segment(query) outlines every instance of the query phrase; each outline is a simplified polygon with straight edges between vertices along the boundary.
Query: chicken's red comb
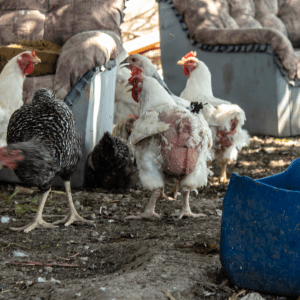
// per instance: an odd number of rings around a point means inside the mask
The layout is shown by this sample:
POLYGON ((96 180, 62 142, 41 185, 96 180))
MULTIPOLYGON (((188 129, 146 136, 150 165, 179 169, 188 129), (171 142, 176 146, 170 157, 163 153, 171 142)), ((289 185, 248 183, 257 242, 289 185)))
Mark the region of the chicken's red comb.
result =
POLYGON ((36 53, 36 49, 31 52, 31 53, 33 57, 37 57, 36 53))
POLYGON ((18 166, 18 162, 22 161, 25 157, 20 150, 14 150, 8 151, 6 147, 2 147, 4 148, 0 148, 0 163, 1 163, 7 168, 13 170, 18 166))
POLYGON ((184 59, 193 58, 195 58, 197 54, 196 51, 192 51, 190 52, 184 56, 184 59))
POLYGON ((137 121, 138 117, 138 116, 134 114, 128 114, 128 117, 131 118, 135 118, 137 121))
POLYGON ((141 68, 136 66, 133 66, 132 70, 131 68, 131 76, 128 80, 129 82, 137 75, 141 74, 143 72, 141 68))

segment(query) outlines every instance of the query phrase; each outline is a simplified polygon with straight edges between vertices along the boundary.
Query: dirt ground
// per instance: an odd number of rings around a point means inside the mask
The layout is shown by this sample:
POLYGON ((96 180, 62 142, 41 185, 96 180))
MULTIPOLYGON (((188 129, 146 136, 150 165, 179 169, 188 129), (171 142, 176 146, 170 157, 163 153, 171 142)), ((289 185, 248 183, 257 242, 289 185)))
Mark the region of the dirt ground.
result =
MULTIPOLYGON (((199 195, 192 194, 191 207, 193 212, 204 212, 208 216, 196 219, 184 218, 180 220, 171 215, 180 211, 182 198, 172 202, 158 201, 156 211, 162 216, 160 220, 122 220, 125 216, 143 210, 147 202, 144 198, 150 196, 148 191, 134 191, 124 194, 112 194, 108 191, 100 190, 95 191, 73 190, 73 198, 79 212, 83 217, 95 220, 95 226, 74 224, 66 228, 62 225, 56 230, 36 229, 27 234, 9 230, 10 226, 17 227, 27 224, 32 220, 38 204, 37 199, 40 195, 37 191, 30 195, 18 193, 9 198, 14 192, 15 186, 1 183, 0 200, 0 220, 5 221, 3 217, 9 217, 9 222, 0 224, 0 299, 49 299, 53 300, 68 299, 138 300, 143 299, 151 300, 168 299, 227 299, 240 290, 230 284, 222 272, 218 250, 220 234, 222 203, 228 184, 218 184, 217 177, 221 169, 215 161, 213 165, 214 176, 210 185, 199 190, 199 195)), ((255 178, 268 176, 285 170, 292 160, 300 156, 300 138, 278 139, 263 137, 253 137, 248 148, 241 151, 237 162, 230 163, 228 170, 229 177, 232 172, 255 178)), ((44 219, 49 222, 54 222, 66 214, 67 206, 66 195, 58 192, 63 188, 57 187, 46 204, 44 211, 44 219)), ((261 295, 265 299, 295 299, 268 295, 261 295)), ((172 186, 169 182, 166 189, 171 190, 172 186)), ((252 291, 246 291, 240 298, 252 291)))

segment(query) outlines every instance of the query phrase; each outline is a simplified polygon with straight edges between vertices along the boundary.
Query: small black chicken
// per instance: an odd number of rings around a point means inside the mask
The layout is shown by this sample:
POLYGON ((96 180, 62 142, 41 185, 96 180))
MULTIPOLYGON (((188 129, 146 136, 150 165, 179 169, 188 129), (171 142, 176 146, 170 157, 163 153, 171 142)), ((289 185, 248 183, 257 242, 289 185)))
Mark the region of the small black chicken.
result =
POLYGON ((93 188, 103 188, 107 190, 112 190, 116 191, 121 190, 126 190, 132 188, 140 188, 141 184, 139 181, 138 170, 136 166, 133 153, 130 146, 126 142, 126 141, 112 136, 109 132, 105 132, 103 136, 88 157, 86 165, 85 180, 86 187, 93 188))
POLYGON ((70 179, 71 175, 75 172, 81 156, 81 134, 76 130, 73 114, 67 105, 62 101, 55 99, 55 93, 46 89, 40 89, 33 96, 32 104, 23 106, 12 114, 7 129, 7 140, 8 146, 0 149, 0 164, 4 167, 14 170, 18 178, 23 182, 31 186, 37 186, 43 194, 39 207, 33 222, 25 226, 18 228, 10 228, 13 230, 24 230, 24 232, 28 232, 36 228, 55 228, 58 226, 45 222, 42 218, 42 213, 46 200, 51 188, 50 182, 57 174, 61 177, 64 183, 68 199, 69 209, 68 215, 62 220, 53 223, 56 224, 66 222, 64 226, 68 226, 75 221, 78 221, 91 223, 92 221, 86 220, 78 215, 73 203, 71 194, 70 179))

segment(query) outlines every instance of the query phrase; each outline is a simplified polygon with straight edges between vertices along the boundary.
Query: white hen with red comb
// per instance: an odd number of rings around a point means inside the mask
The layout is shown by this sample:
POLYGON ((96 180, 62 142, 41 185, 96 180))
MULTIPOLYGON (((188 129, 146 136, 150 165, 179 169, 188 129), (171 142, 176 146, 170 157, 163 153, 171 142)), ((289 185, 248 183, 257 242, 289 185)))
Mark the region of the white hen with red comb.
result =
POLYGON ((156 200, 163 195, 165 180, 165 176, 175 177, 179 179, 179 188, 183 191, 184 203, 179 218, 185 216, 196 217, 205 216, 202 214, 193 214, 190 209, 189 204, 189 194, 191 190, 203 186, 207 184, 207 178, 210 172, 207 166, 207 161, 210 160, 210 150, 212 143, 212 136, 208 125, 202 113, 197 114, 193 114, 183 107, 177 106, 175 102, 165 89, 154 78, 144 76, 140 68, 134 67, 132 71, 132 77, 128 80, 132 87, 132 96, 134 100, 140 103, 139 112, 140 118, 135 122, 130 139, 131 143, 135 145, 135 153, 140 177, 143 187, 152 191, 151 197, 144 213, 138 216, 129 216, 128 219, 159 217, 154 211, 156 200))
POLYGON ((33 70, 35 64, 40 62, 40 59, 36 56, 35 51, 25 51, 12 58, 4 67, 0 75, 0 148, 7 146, 6 140, 6 136, 7 126, 12 113, 23 105, 23 84, 27 74, 30 74, 33 70))
POLYGON ((245 112, 237 105, 227 101, 214 97, 212 90, 211 74, 207 66, 201 61, 196 58, 196 52, 190 52, 177 63, 183 66, 183 72, 188 78, 186 86, 180 97, 193 102, 204 103, 203 113, 211 129, 213 138, 213 145, 211 153, 213 159, 217 158, 221 160, 221 174, 219 178, 220 182, 224 182, 227 180, 226 167, 228 161, 236 160, 238 155, 238 150, 249 144, 249 135, 247 131, 242 128, 246 119, 245 112))

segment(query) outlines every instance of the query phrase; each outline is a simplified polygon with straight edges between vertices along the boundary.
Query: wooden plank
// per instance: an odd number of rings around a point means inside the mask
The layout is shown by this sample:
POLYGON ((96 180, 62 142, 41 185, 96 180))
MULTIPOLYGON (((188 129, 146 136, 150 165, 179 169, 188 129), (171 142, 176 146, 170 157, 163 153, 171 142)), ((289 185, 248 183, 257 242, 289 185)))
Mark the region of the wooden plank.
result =
POLYGON ((159 49, 160 47, 160 41, 159 32, 157 31, 153 33, 152 33, 125 43, 123 45, 129 55, 132 54, 137 54, 137 53, 141 54, 151 50, 159 49))

